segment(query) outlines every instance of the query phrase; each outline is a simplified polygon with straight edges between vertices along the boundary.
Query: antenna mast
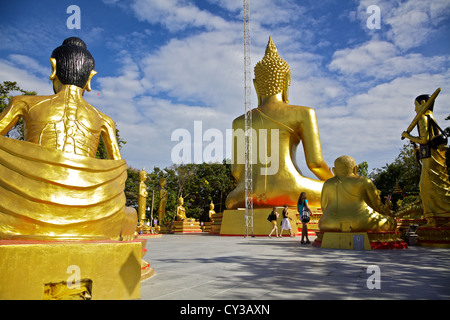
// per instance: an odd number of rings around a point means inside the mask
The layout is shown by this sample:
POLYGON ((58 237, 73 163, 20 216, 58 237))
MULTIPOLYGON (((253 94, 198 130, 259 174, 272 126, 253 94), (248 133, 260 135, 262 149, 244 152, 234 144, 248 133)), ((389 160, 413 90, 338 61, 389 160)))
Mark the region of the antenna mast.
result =
POLYGON ((250 20, 249 4, 250 0, 243 0, 244 31, 244 60, 245 100, 245 206, 245 238, 251 233, 252 238, 253 236, 253 196, 252 173, 252 124, 251 101, 251 69, 250 46, 250 41, 249 18, 250 20))

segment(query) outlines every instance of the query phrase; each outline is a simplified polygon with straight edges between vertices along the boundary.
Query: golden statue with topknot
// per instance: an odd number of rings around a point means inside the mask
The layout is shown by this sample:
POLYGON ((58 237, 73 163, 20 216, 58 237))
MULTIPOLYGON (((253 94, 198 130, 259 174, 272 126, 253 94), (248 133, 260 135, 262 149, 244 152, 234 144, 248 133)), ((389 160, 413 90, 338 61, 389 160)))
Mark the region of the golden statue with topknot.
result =
MULTIPOLYGON (((263 59, 256 64, 254 84, 258 99, 258 107, 252 110, 253 146, 252 176, 253 186, 253 206, 257 208, 270 207, 287 204, 295 207, 300 192, 306 192, 311 205, 319 207, 323 182, 333 176, 323 158, 319 133, 319 129, 315 111, 311 108, 303 106, 289 105, 288 91, 291 81, 291 75, 289 65, 279 55, 275 45, 270 37, 263 59), (307 166, 319 180, 304 177, 296 163, 296 150, 301 141, 303 147, 307 166)), ((245 114, 232 121, 234 134, 238 139, 233 139, 232 175, 237 179, 237 187, 227 196, 226 205, 228 209, 233 209, 245 207, 245 169, 243 139, 239 139, 237 132, 242 133, 245 126, 245 114)))
POLYGON ((50 61, 52 69, 51 78, 55 95, 43 96, 15 96, 0 117, 0 239, 35 239, 39 240, 96 239, 133 240, 137 221, 137 211, 125 206, 126 201, 124 190, 127 173, 127 163, 121 157, 114 122, 107 116, 86 102, 83 97, 86 90, 90 92, 90 82, 95 73, 95 61, 82 40, 74 36, 67 39, 53 51, 50 61), (3 136, 17 123, 20 118, 24 119, 25 141, 10 139, 3 136), (105 160, 95 158, 100 137, 104 140, 109 159, 105 160))

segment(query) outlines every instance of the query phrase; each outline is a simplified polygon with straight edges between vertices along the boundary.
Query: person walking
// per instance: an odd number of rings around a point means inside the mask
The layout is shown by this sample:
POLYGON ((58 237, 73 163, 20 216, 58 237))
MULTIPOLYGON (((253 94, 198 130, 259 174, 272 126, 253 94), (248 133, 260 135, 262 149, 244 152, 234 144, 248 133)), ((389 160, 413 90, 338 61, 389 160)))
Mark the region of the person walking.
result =
POLYGON ((280 237, 282 237, 283 230, 289 230, 290 236, 291 237, 293 237, 292 232, 291 225, 289 220, 293 220, 291 219, 293 218, 289 217, 288 209, 288 205, 285 204, 284 207, 282 214, 283 215, 283 219, 281 224, 280 237))
POLYGON ((270 239, 271 237, 273 232, 275 231, 276 238, 277 237, 279 237, 278 234, 277 220, 279 216, 278 212, 277 211, 276 207, 273 207, 273 209, 268 218, 269 222, 271 222, 273 225, 273 227, 271 231, 268 236, 270 239))
POLYGON ((310 242, 308 236, 307 224, 310 220, 310 216, 311 212, 309 207, 308 204, 306 192, 301 192, 297 203, 297 207, 302 224, 301 244, 310 244, 310 242), (306 241, 303 240, 306 238, 306 241))

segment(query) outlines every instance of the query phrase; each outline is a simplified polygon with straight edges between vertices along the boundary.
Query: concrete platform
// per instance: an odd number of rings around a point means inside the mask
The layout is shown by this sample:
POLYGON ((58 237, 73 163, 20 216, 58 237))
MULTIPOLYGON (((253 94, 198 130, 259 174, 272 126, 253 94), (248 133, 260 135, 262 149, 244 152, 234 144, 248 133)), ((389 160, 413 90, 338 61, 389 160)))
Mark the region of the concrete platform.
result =
MULTIPOLYGON (((330 249, 322 249, 300 244, 300 238, 224 237, 204 234, 178 235, 166 234, 159 238, 149 239, 146 247, 148 251, 144 259, 150 262, 155 271, 155 275, 141 283, 141 300, 231 300, 235 301, 250 300, 262 300, 266 301, 315 299, 326 300, 407 300, 414 299, 437 300, 450 300, 450 249, 411 246, 407 249, 362 251, 330 249), (380 273, 373 273, 378 269, 380 273)), ((311 243, 315 237, 310 237, 311 243)))

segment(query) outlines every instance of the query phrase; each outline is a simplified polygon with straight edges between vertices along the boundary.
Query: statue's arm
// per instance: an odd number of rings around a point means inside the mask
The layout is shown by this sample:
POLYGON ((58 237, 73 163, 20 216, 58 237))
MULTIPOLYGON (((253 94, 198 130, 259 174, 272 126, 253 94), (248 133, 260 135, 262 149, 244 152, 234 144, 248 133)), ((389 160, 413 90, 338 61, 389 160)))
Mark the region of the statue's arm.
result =
POLYGON ((323 158, 321 145, 318 124, 316 114, 314 110, 310 108, 305 108, 302 113, 302 122, 301 137, 303 145, 305 156, 306 163, 308 167, 320 180, 324 181, 328 179, 334 177, 330 171, 328 166, 323 158))
POLYGON ((119 148, 116 136, 116 130, 114 122, 109 117, 105 116, 104 117, 104 122, 102 132, 102 137, 105 144, 106 149, 108 156, 109 160, 110 159, 118 160, 121 159, 120 149, 119 148))
POLYGON ((366 204, 376 211, 382 214, 387 215, 389 216, 393 214, 391 211, 384 206, 380 198, 378 189, 376 187, 371 180, 367 179, 366 178, 365 185, 365 200, 366 204))
POLYGON ((8 106, 0 115, 0 135, 6 135, 14 126, 23 115, 26 107, 26 103, 22 101, 20 96, 12 98, 8 106))
POLYGON ((407 132, 406 131, 402 133, 402 137, 403 137, 407 138, 413 142, 424 145, 428 143, 429 141, 428 119, 426 116, 422 116, 417 125, 418 127, 419 132, 419 136, 413 136, 407 132))
POLYGON ((321 196, 321 206, 322 212, 326 212, 324 211, 328 208, 329 198, 329 191, 328 191, 330 187, 329 188, 329 183, 325 182, 322 189, 321 196))

